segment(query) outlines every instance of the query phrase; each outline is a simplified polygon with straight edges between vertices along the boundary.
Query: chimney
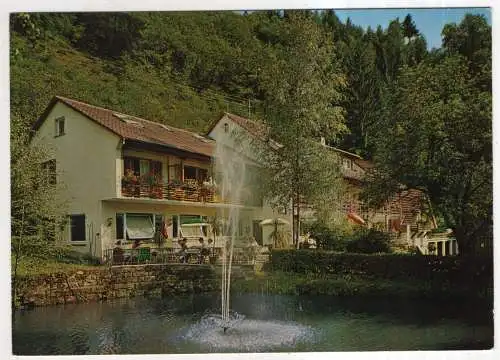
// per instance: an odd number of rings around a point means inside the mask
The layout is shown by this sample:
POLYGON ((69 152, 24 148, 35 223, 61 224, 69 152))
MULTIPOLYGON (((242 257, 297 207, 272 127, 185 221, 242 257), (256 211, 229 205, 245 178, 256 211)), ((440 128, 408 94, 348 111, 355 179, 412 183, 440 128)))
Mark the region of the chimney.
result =
POLYGON ((326 142, 324 137, 321 137, 321 145, 326 146, 326 142))

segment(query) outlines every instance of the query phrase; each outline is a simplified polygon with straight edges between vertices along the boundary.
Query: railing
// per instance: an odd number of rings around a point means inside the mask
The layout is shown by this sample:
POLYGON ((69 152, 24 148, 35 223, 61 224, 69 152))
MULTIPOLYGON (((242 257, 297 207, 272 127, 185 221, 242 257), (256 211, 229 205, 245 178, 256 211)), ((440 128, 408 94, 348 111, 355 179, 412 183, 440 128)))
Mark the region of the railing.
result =
POLYGON ((357 200, 354 200, 350 201, 346 201, 342 203, 342 208, 344 212, 349 213, 353 212, 363 217, 367 215, 368 211, 367 207, 364 203, 364 202, 357 200))
MULTIPOLYGON (((203 255, 200 248, 188 248, 185 252, 181 252, 180 249, 168 248, 157 248, 147 247, 132 249, 125 249, 117 247, 112 249, 106 249, 104 252, 104 263, 110 266, 150 264, 210 264, 215 265, 222 264, 222 260, 221 256, 222 252, 222 248, 209 248, 203 255)), ((251 248, 235 248, 233 254, 233 264, 238 265, 254 265, 257 253, 251 248)))
POLYGON ((151 184, 145 181, 129 182, 123 181, 121 190, 122 196, 126 197, 160 199, 195 202, 220 203, 234 203, 242 205, 260 206, 261 202, 254 196, 244 196, 238 201, 230 201, 221 198, 215 187, 201 185, 195 180, 187 180, 184 182, 166 184, 151 184))

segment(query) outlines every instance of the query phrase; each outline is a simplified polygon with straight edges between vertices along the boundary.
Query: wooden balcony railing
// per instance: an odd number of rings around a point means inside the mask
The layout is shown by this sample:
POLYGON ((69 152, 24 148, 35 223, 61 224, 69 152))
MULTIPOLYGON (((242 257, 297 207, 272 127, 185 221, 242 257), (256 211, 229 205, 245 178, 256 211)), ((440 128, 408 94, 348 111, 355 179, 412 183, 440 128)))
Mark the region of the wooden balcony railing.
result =
POLYGON ((238 201, 231 201, 223 199, 215 186, 206 186, 197 182, 196 180, 187 180, 183 182, 178 181, 165 184, 152 184, 145 181, 128 182, 122 181, 121 195, 125 197, 159 199, 195 202, 218 203, 234 203, 242 205, 260 206, 261 204, 256 197, 248 196, 244 196, 238 201))

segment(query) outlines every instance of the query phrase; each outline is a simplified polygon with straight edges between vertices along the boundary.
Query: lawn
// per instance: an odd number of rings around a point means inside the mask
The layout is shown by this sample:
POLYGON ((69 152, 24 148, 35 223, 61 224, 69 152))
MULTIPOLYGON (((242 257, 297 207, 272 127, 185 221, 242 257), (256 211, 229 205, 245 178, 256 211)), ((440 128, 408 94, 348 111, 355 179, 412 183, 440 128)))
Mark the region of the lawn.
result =
MULTIPOLYGON (((44 259, 28 257, 23 257, 19 262, 17 272, 18 276, 28 276, 49 274, 65 272, 69 272, 94 268, 98 268, 101 266, 75 263, 62 262, 54 259, 44 259)), ((13 275, 15 260, 14 256, 11 256, 11 272, 13 275)))

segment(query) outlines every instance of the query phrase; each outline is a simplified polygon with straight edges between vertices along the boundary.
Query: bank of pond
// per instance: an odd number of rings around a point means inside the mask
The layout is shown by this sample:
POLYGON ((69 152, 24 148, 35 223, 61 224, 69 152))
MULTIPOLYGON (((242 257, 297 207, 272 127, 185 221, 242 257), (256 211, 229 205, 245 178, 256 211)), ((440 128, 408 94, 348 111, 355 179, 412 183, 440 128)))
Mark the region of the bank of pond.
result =
POLYGON ((251 266, 234 266, 231 287, 231 309, 245 315, 243 322, 226 334, 213 323, 213 314, 220 313, 221 268, 217 266, 198 264, 68 267, 63 271, 21 276, 17 280, 17 308, 13 312, 13 339, 14 353, 20 355, 192 353, 217 352, 411 350, 486 349, 493 347, 493 280, 491 259, 421 257, 405 255, 365 255, 303 250, 272 251, 270 262, 259 272, 251 266))

